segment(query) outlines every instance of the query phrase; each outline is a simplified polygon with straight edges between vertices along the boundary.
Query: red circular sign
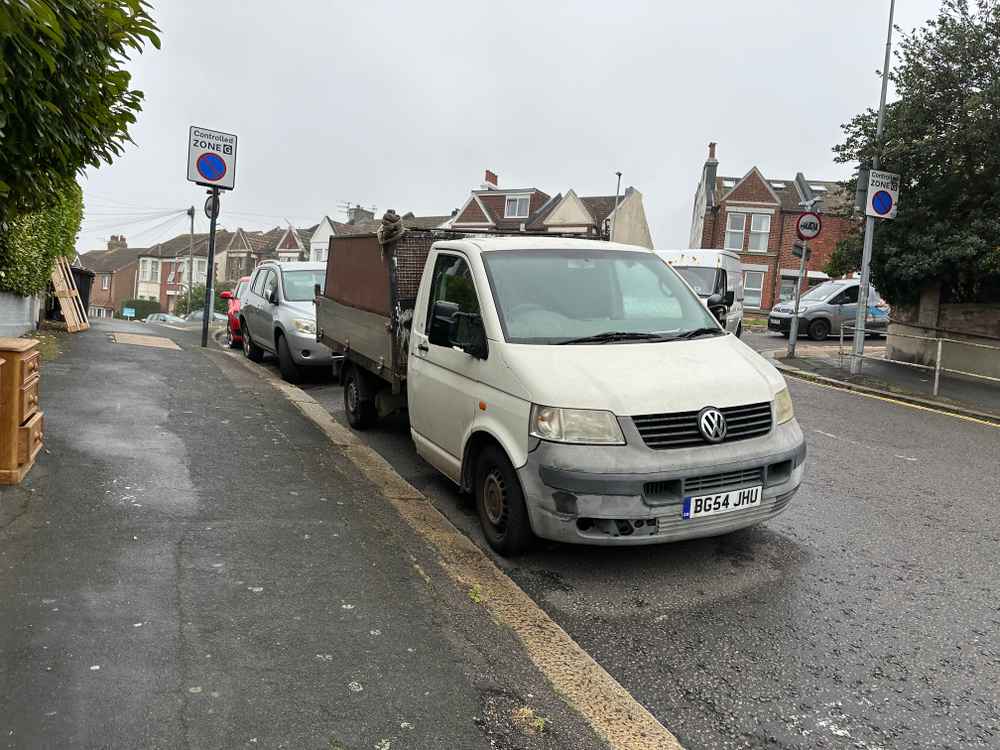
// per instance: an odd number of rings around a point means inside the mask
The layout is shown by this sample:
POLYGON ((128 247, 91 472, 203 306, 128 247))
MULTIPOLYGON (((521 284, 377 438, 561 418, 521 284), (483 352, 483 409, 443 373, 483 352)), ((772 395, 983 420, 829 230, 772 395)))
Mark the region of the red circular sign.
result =
POLYGON ((796 232, 798 237, 804 241, 815 239, 821 233, 822 225, 822 221, 819 215, 814 212, 803 212, 798 218, 796 225, 796 232))

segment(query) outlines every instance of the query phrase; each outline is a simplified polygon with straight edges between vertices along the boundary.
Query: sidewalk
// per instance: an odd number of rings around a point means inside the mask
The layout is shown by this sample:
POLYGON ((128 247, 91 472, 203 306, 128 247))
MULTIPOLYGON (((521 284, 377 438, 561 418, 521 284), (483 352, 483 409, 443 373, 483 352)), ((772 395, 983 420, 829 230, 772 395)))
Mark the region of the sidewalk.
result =
POLYGON ((590 748, 603 747, 579 716, 555 695, 513 636, 439 570, 437 560, 370 484, 297 409, 243 367, 219 367, 226 355, 217 349, 159 348, 111 342, 113 330, 136 332, 135 326, 97 322, 90 331, 67 338, 61 357, 43 364, 42 399, 46 422, 46 450, 22 486, 0 489, 0 736, 5 747, 281 748, 590 748))
MULTIPOLYGON (((797 345, 796 357, 788 360, 783 349, 766 352, 779 368, 791 375, 808 378, 834 381, 843 386, 869 390, 888 396, 900 398, 918 404, 966 415, 1000 422, 1000 384, 941 375, 938 397, 933 395, 933 372, 888 362, 864 360, 861 375, 850 375, 848 356, 841 358, 836 347, 811 347, 806 341, 797 345)), ((883 344, 866 345, 866 354, 878 355, 884 348, 883 344)))

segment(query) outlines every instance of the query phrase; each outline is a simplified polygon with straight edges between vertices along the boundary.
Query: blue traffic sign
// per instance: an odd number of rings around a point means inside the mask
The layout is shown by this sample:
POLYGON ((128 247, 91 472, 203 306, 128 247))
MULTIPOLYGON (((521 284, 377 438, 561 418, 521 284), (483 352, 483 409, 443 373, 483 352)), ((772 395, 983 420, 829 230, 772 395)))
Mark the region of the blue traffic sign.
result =
POLYGON ((892 196, 886 190, 878 190, 872 198, 872 207, 875 212, 880 215, 886 215, 892 210, 893 204, 892 196))
POLYGON ((199 175, 210 182, 215 182, 223 178, 226 172, 226 163, 221 157, 214 153, 204 153, 197 159, 196 166, 199 175))

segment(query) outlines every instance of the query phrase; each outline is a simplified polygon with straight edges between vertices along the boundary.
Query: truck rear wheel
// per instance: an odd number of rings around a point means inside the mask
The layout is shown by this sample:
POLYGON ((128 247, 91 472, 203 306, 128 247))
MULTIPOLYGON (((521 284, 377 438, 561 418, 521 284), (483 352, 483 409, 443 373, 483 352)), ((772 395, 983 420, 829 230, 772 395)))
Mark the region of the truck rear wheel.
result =
POLYGON ((376 420, 376 414, 375 405, 369 390, 367 380, 355 365, 344 364, 341 373, 341 377, 343 382, 344 406, 349 424, 354 429, 363 430, 371 426, 376 420))
POLYGON ((482 529, 491 548, 501 555, 508 557, 520 555, 529 549, 534 537, 532 533, 522 490, 515 471, 503 451, 493 445, 487 445, 476 460, 475 477, 475 489, 476 505, 482 529))

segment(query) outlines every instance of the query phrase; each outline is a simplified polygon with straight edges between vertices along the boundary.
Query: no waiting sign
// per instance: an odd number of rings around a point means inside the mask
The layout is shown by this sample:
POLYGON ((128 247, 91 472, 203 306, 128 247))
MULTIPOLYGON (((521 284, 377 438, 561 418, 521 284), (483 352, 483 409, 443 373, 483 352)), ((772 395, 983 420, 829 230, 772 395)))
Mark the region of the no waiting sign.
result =
POLYGON ((237 135, 191 126, 189 132, 188 167, 188 180, 198 184, 232 191, 235 183, 237 135))
POLYGON ((820 234, 822 227, 822 221, 819 215, 814 212, 805 212, 800 214, 796 223, 796 231, 799 238, 804 241, 815 239, 820 234))

